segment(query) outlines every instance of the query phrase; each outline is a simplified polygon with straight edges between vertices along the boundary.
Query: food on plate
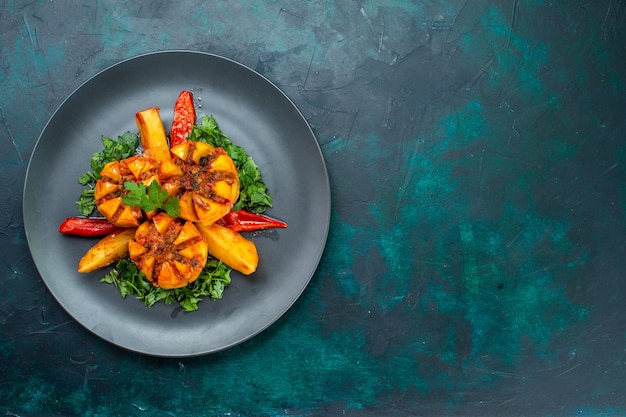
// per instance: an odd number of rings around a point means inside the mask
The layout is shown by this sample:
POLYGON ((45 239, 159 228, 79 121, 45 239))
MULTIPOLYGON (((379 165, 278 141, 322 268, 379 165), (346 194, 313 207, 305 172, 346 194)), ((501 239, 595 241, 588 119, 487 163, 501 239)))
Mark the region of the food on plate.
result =
POLYGON ((118 232, 114 232, 107 236, 91 247, 81 259, 78 265, 78 272, 84 273, 91 272, 95 270, 109 265, 116 261, 121 259, 128 254, 128 244, 135 234, 135 228, 127 228, 118 232))
POLYGON ((258 263, 258 255, 256 247, 252 241, 246 239, 239 233, 215 223, 208 226, 198 224, 198 229, 208 244, 208 252, 216 258, 221 260, 230 267, 246 275, 252 274, 256 270, 258 263))
POLYGON ((238 232, 253 231, 271 228, 286 228, 287 224, 286 223, 261 214, 253 213, 242 209, 236 211, 232 210, 216 222, 217 223, 225 227, 238 232))
POLYGON ((180 93, 175 103, 174 110, 175 118, 174 116, 170 131, 170 147, 174 147, 184 142, 195 123, 196 118, 195 107, 193 101, 193 96, 191 92, 183 89, 180 93))
MULTIPOLYGON (((248 232, 274 228, 286 228, 287 224, 281 221, 265 215, 251 212, 242 209, 237 211, 232 210, 223 217, 216 221, 217 224, 238 232, 248 232)), ((79 236, 87 236, 94 237, 107 235, 115 231, 121 229, 105 219, 93 217, 67 217, 61 224, 59 228, 59 232, 65 234, 79 236)))
POLYGON ((58 230, 62 233, 79 236, 106 236, 87 251, 79 263, 78 272, 89 272, 114 264, 101 281, 114 284, 123 296, 134 294, 149 306, 159 301, 169 302, 178 301, 188 312, 197 309, 202 297, 221 298, 224 287, 229 284, 231 268, 248 276, 256 271, 259 259, 255 244, 240 233, 271 228, 287 228, 285 223, 262 214, 271 204, 272 199, 254 161, 241 147, 234 145, 219 128, 213 117, 204 116, 196 126, 192 92, 182 91, 174 106, 174 121, 168 138, 157 106, 136 112, 135 119, 140 135, 128 132, 115 140, 103 137, 104 150, 92 155, 91 170, 79 178, 79 183, 86 187, 77 203, 81 217, 67 217, 58 230), (88 217, 97 210, 105 219, 88 217))
POLYGON ((68 217, 63 221, 59 227, 59 232, 64 234, 89 237, 106 236, 120 229, 120 228, 114 225, 105 219, 77 217, 68 217))
POLYGON ((164 187, 170 195, 178 196, 180 205, 180 217, 190 221, 197 222, 207 226, 221 218, 231 210, 238 198, 240 189, 238 172, 233 161, 222 148, 217 148, 202 142, 186 141, 170 149, 175 163, 181 169, 182 175, 170 178, 164 183, 164 187))
POLYGON ((159 181, 159 170, 160 164, 154 159, 143 156, 132 156, 119 161, 115 160, 106 164, 100 173, 101 178, 96 183, 94 194, 97 209, 111 223, 120 227, 137 227, 145 217, 140 207, 128 205, 124 202, 124 198, 127 193, 125 186, 127 182, 149 184, 155 181, 159 181))
POLYGON ((179 288, 195 281, 206 263, 208 252, 208 244, 196 227, 193 222, 173 217, 163 211, 137 228, 133 238, 128 243, 128 250, 130 258, 139 268, 150 282, 157 286, 167 289, 179 288))

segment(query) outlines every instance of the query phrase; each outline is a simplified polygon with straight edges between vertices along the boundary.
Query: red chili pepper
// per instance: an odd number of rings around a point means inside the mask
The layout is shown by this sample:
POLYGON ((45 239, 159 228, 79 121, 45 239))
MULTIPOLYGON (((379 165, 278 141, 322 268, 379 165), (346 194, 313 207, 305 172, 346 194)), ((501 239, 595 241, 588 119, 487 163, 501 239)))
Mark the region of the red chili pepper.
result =
POLYGON ((69 217, 62 222, 59 228, 59 233, 80 236, 85 236, 89 237, 98 236, 104 236, 122 229, 121 228, 110 223, 105 219, 74 217, 69 217))
POLYGON ((221 219, 217 221, 217 223, 232 230, 239 232, 250 231, 272 228, 286 228, 287 224, 283 222, 264 215, 254 213, 243 210, 231 211, 221 219))
MULTIPOLYGON (((267 216, 254 213, 243 210, 232 211, 216 222, 219 224, 232 230, 239 232, 253 231, 272 228, 287 228, 286 223, 267 216)), ((104 236, 120 230, 121 228, 110 223, 105 219, 95 218, 69 217, 62 222, 59 228, 59 232, 64 234, 89 237, 104 236)))
POLYGON ((188 135, 196 121, 196 116, 193 101, 193 96, 190 91, 182 90, 178 97, 174 107, 174 115, 172 125, 170 131, 170 147, 173 147, 186 141, 188 135))

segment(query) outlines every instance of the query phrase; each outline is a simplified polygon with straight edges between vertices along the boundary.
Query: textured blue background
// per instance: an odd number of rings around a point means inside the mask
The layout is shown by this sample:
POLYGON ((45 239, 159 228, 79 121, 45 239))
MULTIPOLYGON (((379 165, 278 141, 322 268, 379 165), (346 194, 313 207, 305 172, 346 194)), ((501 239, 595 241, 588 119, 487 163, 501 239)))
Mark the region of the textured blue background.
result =
POLYGON ((548 415, 557 416, 626 415, 626 109, 626 4, 623 0, 573 1, 512 0, 348 1, 0 1, 0 377, 0 410, 8 415, 155 416, 263 416, 548 415), (21 198, 26 166, 40 131, 64 98, 88 78, 109 65, 137 54, 166 49, 190 49, 221 54, 254 68, 277 84, 298 106, 316 133, 327 163, 332 189, 333 215, 327 250, 306 293, 284 317, 256 338, 219 354, 184 360, 150 358, 121 350, 87 332, 64 312, 47 291, 30 257, 23 230, 21 198))

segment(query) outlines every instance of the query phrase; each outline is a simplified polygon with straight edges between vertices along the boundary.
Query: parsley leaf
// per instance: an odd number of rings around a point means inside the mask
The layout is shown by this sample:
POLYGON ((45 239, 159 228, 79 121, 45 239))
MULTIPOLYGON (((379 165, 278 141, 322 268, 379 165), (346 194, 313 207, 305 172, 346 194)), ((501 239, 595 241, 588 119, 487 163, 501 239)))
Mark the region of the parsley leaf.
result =
POLYGON ((240 196, 233 208, 234 210, 245 209, 252 212, 261 213, 265 211, 267 207, 271 207, 272 197, 268 194, 266 185, 262 180, 260 170, 254 161, 245 151, 242 147, 233 144, 231 140, 223 133, 212 115, 210 116, 204 115, 201 120, 201 124, 193 127, 187 138, 189 140, 203 142, 207 143, 215 147, 222 147, 233 160, 238 171, 240 183, 240 196))
POLYGON ((166 190, 162 189, 155 179, 146 187, 144 183, 137 183, 130 181, 125 181, 124 186, 128 193, 122 197, 123 203, 129 206, 135 206, 140 208, 147 212, 153 211, 158 209, 162 209, 169 215, 177 218, 180 214, 180 207, 179 200, 174 197, 170 197, 166 190))
POLYGON ((94 210, 96 206, 94 196, 95 188, 89 188, 82 191, 80 197, 75 204, 77 204, 79 213, 85 216, 89 216, 94 210))
POLYGON ((207 263, 196 280, 185 287, 169 290, 154 286, 147 280, 145 276, 133 262, 127 259, 120 260, 100 281, 104 283, 114 284, 123 298, 130 295, 134 295, 139 299, 143 301, 146 306, 150 307, 161 301, 168 305, 174 302, 178 302, 180 306, 188 312, 197 310, 199 302, 205 297, 212 299, 217 299, 221 298, 225 287, 231 282, 230 273, 231 269, 220 261, 210 257, 207 263))

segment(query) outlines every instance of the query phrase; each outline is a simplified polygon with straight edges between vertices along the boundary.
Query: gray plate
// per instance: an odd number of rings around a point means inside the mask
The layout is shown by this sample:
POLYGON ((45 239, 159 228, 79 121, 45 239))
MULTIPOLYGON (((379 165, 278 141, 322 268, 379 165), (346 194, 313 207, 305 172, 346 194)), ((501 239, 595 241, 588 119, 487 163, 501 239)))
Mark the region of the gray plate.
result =
POLYGON ((330 220, 330 188, 323 156, 313 133, 302 115, 291 101, 272 83, 254 71, 229 59, 205 53, 182 51, 167 51, 139 56, 119 63, 99 73, 82 85, 66 99, 45 127, 34 149, 26 176, 24 192, 24 223, 29 247, 38 270, 52 294, 70 315, 90 331, 116 345, 138 352, 157 356, 180 357, 205 354, 231 347, 254 336, 272 324, 290 308, 307 286, 317 267, 325 246, 330 220), (196 100, 203 107, 197 108, 198 116, 213 114, 222 129, 235 144, 243 146, 256 161, 274 198, 273 207, 266 213, 289 223, 287 229, 278 229, 249 236, 257 246, 260 259, 258 271, 248 277, 233 272, 233 281, 219 301, 204 300, 196 312, 186 313, 177 306, 162 304, 149 308, 133 297, 122 298, 113 286, 98 282, 105 270, 80 275, 76 270, 80 258, 98 239, 65 236, 58 233, 58 226, 67 217, 77 215, 76 202, 82 189, 77 182, 79 175, 89 170, 90 155, 102 149, 101 134, 115 138, 128 130, 137 131, 134 119, 135 112, 158 105, 167 131, 171 122, 174 102, 182 89, 193 90, 196 100))

